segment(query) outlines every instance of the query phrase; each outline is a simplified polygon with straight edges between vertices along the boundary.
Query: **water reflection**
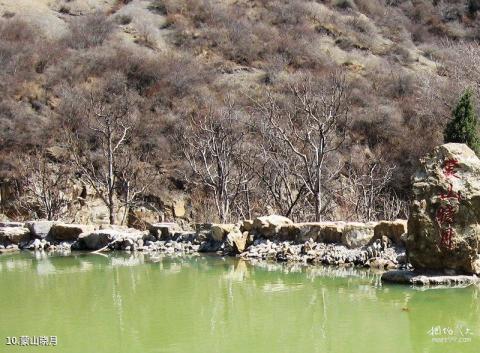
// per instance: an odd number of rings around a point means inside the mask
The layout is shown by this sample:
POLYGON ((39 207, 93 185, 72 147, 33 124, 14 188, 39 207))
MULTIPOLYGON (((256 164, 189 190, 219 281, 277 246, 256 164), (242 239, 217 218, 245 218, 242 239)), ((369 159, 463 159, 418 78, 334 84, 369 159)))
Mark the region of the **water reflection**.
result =
POLYGON ((211 256, 172 257, 157 254, 131 253, 99 254, 74 253, 70 255, 22 252, 0 256, 0 313, 0 334, 46 331, 59 335, 70 352, 219 352, 223 353, 258 352, 392 352, 408 353, 427 352, 475 352, 479 345, 480 327, 479 288, 420 290, 400 285, 381 285, 379 272, 350 268, 328 267, 262 262, 253 263, 244 260, 211 256), (428 331, 435 326, 469 328, 473 334, 472 342, 459 345, 434 343, 428 331))

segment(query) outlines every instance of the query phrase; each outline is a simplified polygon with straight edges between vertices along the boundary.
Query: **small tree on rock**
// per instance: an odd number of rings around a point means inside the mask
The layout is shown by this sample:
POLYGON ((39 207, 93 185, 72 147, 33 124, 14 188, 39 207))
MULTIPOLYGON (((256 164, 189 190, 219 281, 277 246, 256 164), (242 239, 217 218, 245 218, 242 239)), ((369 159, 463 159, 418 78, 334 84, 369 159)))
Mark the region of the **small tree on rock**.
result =
POLYGON ((444 137, 445 143, 451 142, 460 143, 465 143, 476 152, 480 151, 480 142, 477 130, 477 119, 475 114, 471 90, 466 90, 459 101, 453 112, 453 118, 447 125, 444 131, 444 137))

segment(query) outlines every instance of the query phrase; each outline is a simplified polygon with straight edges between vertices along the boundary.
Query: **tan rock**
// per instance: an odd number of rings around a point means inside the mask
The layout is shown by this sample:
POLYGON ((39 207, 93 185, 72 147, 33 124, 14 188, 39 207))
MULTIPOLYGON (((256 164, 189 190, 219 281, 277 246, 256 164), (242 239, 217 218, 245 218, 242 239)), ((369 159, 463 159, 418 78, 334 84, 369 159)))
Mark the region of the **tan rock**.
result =
POLYGON ((248 234, 247 232, 243 232, 243 233, 237 228, 231 232, 227 234, 226 239, 227 244, 230 249, 232 249, 232 253, 234 254, 238 254, 242 253, 245 249, 247 244, 248 234))
POLYGON ((19 244, 23 242, 26 242, 30 240, 30 232, 28 228, 20 227, 0 227, 0 244, 8 245, 9 244, 19 244))
POLYGON ((128 226, 134 228, 145 230, 150 229, 152 225, 161 222, 161 215, 157 211, 147 207, 137 207, 130 209, 128 217, 128 226))
POLYGON ((350 248, 355 248, 367 245, 370 242, 374 235, 374 228, 376 223, 372 222, 368 223, 353 222, 349 222, 344 226, 341 240, 342 244, 350 248))
POLYGON ((56 241, 76 241, 81 233, 88 233, 94 231, 95 227, 92 225, 77 224, 55 223, 51 228, 49 234, 49 238, 56 241))
POLYGON ((283 225, 279 226, 275 238, 282 241, 293 241, 304 242, 311 239, 317 242, 336 243, 340 243, 344 228, 346 224, 345 222, 305 222, 303 223, 296 223, 283 225))
POLYGON ((120 241, 126 239, 135 240, 140 239, 147 233, 136 229, 128 228, 118 228, 116 229, 107 229, 95 230, 91 232, 87 232, 79 234, 78 240, 82 245, 83 248, 89 250, 97 250, 102 248, 114 241, 120 241))
POLYGON ((464 144, 448 143, 435 148, 433 152, 421 160, 421 166, 413 178, 413 190, 414 198, 408 222, 408 235, 406 244, 409 260, 416 270, 440 270, 450 272, 472 274, 480 274, 479 246, 480 242, 480 161, 473 151, 464 144))
POLYGON ((25 227, 25 223, 21 222, 5 221, 1 222, 0 223, 0 227, 25 227))
POLYGON ((265 238, 273 238, 280 231, 281 227, 288 225, 292 225, 293 223, 291 220, 285 217, 277 215, 271 215, 269 216, 258 217, 254 219, 252 227, 252 231, 256 233, 256 234, 265 238))
POLYGON ((212 224, 210 233, 213 240, 216 241, 223 241, 229 233, 233 231, 236 226, 235 224, 212 224))
MULTIPOLYGON (((89 197, 84 200, 80 202, 77 202, 75 206, 71 208, 70 212, 71 212, 73 217, 73 221, 77 224, 93 224, 97 225, 102 224, 109 224, 109 209, 105 204, 102 199, 95 197, 89 197)), ((122 207, 115 210, 115 224, 121 224, 127 220, 128 214, 125 213, 125 209, 122 207)))
POLYGON ((295 241, 299 238, 300 238, 303 227, 304 224, 300 223, 294 223, 296 224, 291 224, 281 225, 277 227, 277 228, 273 237, 270 238, 275 239, 281 241, 295 241))
POLYGON ((173 205, 173 214, 175 218, 184 218, 186 214, 185 202, 182 200, 174 200, 173 205))
POLYGON ((372 242, 378 239, 382 239, 383 235, 384 236, 388 237, 391 241, 397 245, 405 245, 402 237, 407 231, 407 220, 402 220, 398 219, 394 221, 381 221, 375 226, 374 231, 374 236, 371 241, 372 242))
POLYGON ((343 232, 347 222, 338 222, 324 222, 321 227, 320 236, 318 240, 325 243, 342 243, 342 238, 343 232))

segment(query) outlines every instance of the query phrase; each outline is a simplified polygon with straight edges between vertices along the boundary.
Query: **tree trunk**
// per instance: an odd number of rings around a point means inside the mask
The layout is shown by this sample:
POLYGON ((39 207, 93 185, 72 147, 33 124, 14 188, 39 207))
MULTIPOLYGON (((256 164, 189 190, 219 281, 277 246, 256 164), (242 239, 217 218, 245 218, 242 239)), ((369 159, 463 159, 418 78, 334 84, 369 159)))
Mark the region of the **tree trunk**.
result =
POLYGON ((113 167, 114 163, 113 158, 113 152, 112 133, 109 126, 108 127, 108 166, 108 199, 109 217, 109 221, 112 226, 115 222, 114 213, 114 172, 113 167))
POLYGON ((322 168, 323 164, 322 161, 324 160, 320 160, 317 167, 317 176, 316 185, 315 192, 316 190, 315 201, 315 221, 320 223, 321 219, 321 215, 322 201, 321 203, 322 193, 321 187, 322 179, 321 181, 322 175, 322 168))
POLYGON ((115 222, 115 210, 114 203, 113 192, 110 192, 108 197, 109 203, 108 207, 109 209, 109 221, 112 226, 115 222))

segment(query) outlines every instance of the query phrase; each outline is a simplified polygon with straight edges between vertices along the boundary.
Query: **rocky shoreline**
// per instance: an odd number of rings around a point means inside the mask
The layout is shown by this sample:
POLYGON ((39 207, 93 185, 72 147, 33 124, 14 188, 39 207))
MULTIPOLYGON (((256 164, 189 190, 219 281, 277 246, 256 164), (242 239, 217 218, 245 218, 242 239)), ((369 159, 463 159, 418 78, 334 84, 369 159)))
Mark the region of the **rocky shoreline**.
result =
POLYGON ((235 224, 201 224, 195 225, 196 230, 184 230, 174 223, 160 223, 151 225, 149 230, 144 231, 123 227, 106 225, 96 226, 45 221, 17 222, 0 222, 0 253, 22 250, 43 251, 85 251, 94 252, 117 251, 135 251, 181 255, 203 253, 212 253, 222 256, 236 256, 246 260, 287 262, 355 267, 365 267, 382 269, 407 268, 405 249, 401 242, 401 235, 406 232, 406 221, 369 223, 343 222, 294 223, 282 216, 268 216, 235 224))

